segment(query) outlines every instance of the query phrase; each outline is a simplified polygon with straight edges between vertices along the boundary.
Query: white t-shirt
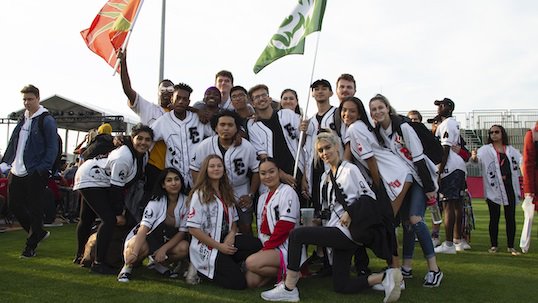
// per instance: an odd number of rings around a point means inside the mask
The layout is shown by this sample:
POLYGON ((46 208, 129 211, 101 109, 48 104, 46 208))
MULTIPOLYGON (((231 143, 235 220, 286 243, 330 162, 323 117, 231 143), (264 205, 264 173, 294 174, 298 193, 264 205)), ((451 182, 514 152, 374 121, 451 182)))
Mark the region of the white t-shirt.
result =
MULTIPOLYGON (((448 146, 450 147, 459 145, 460 141, 460 131, 458 123, 454 117, 448 117, 437 127, 436 131, 435 136, 439 138, 442 146, 448 146)), ((454 171, 458 169, 466 173, 466 166, 464 160, 456 153, 451 149, 450 149, 447 161, 443 172, 441 172, 441 178, 445 177, 454 171)))
POLYGON ((137 94, 134 102, 132 106, 129 100, 128 105, 140 118, 140 122, 146 125, 150 125, 157 120, 157 119, 167 112, 159 105, 148 101, 138 94, 137 94))

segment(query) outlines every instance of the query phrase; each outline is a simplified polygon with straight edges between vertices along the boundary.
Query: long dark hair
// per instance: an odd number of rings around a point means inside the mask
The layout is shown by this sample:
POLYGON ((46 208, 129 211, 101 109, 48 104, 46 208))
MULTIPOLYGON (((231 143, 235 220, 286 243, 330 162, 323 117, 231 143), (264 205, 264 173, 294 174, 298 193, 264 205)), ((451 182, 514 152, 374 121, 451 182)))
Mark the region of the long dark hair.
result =
POLYGON ((491 134, 489 134, 489 133, 493 127, 496 127, 500 129, 502 138, 502 144, 505 145, 510 145, 509 143, 509 139, 506 131, 504 127, 500 125, 496 124, 495 124, 491 126, 488 131, 488 135, 487 144, 489 144, 493 143, 492 139, 491 138, 491 134))
POLYGON ((167 167, 159 174, 156 181, 155 182, 152 193, 152 200, 158 200, 167 195, 168 194, 163 187, 166 177, 168 173, 172 173, 178 176, 180 180, 181 184, 181 188, 180 193, 181 194, 187 195, 188 193, 185 184, 184 179, 180 172, 176 169, 172 167, 167 167))
MULTIPOLYGON (((391 105, 389 101, 386 97, 381 94, 377 94, 369 101, 369 105, 371 105, 371 103, 375 101, 379 101, 381 102, 388 108, 389 112, 389 118, 393 121, 398 117, 396 111, 391 105)), ((374 130, 375 135, 378 140, 380 145, 384 145, 385 143, 383 138, 380 133, 380 129, 381 125, 377 124, 374 130)), ((393 124, 393 129, 394 127, 394 122, 393 124)))
POLYGON ((352 96, 349 96, 344 98, 340 104, 339 109, 340 113, 342 112, 343 106, 344 103, 349 101, 355 103, 358 109, 359 115, 359 116, 358 120, 362 121, 367 127, 367 129, 375 134, 378 141, 383 142, 383 140, 379 132, 375 132, 375 128, 374 127, 371 123, 368 117, 368 114, 365 109, 364 105, 360 99, 356 97, 352 96))

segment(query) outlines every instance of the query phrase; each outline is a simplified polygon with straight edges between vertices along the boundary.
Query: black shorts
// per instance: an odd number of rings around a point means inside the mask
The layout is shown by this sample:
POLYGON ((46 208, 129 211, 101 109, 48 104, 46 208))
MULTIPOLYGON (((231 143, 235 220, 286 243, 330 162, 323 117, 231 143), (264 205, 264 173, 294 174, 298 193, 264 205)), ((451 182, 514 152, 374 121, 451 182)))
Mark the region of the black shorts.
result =
POLYGON ((149 255, 153 255, 156 250, 157 250, 175 235, 179 231, 178 228, 165 225, 163 221, 160 225, 147 236, 147 241, 149 249, 149 255))
POLYGON ((444 202, 451 200, 461 200, 463 196, 462 196, 466 186, 465 172, 459 169, 454 171, 447 176, 441 179, 439 190, 439 201, 444 202))

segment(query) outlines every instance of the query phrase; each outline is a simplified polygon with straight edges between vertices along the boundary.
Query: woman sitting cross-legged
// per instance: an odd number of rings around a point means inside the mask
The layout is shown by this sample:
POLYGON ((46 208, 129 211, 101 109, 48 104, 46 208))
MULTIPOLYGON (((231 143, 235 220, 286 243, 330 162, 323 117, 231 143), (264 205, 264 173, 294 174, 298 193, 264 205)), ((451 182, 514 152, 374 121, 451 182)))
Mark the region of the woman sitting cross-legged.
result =
POLYGON ((321 187, 320 199, 328 204, 331 214, 330 218, 325 226, 303 227, 292 230, 289 237, 288 261, 286 278, 284 282, 279 284, 273 289, 263 292, 260 296, 266 301, 284 301, 295 302, 299 301, 299 293, 296 286, 300 276, 299 270, 303 245, 310 244, 331 247, 333 251, 333 289, 339 293, 357 293, 376 284, 381 283, 385 289, 385 297, 384 302, 395 302, 400 297, 400 285, 402 278, 399 268, 389 268, 383 273, 379 273, 359 276, 355 278, 350 277, 351 258, 359 246, 352 239, 349 227, 351 222, 351 218, 337 197, 332 178, 345 198, 346 207, 355 203, 363 203, 374 202, 375 195, 356 166, 346 161, 342 161, 339 156, 340 140, 337 136, 329 132, 321 132, 317 137, 315 143, 315 155, 322 159, 325 163, 329 164, 329 169, 322 175, 320 189, 321 187))
POLYGON ((164 274, 172 272, 162 263, 179 261, 187 257, 189 244, 186 239, 186 217, 187 213, 185 189, 182 175, 174 168, 165 168, 159 176, 153 191, 153 196, 144 210, 142 221, 130 232, 125 241, 124 256, 125 264, 118 276, 118 282, 130 282, 133 264, 143 260, 148 256, 152 256, 154 262, 152 266, 158 271, 164 274))
POLYGON ((192 281, 191 273, 196 274, 196 271, 223 288, 234 289, 245 289, 247 285, 245 275, 241 268, 241 264, 250 255, 262 249, 261 241, 251 236, 243 235, 237 235, 238 227, 237 228, 238 215, 234 205, 235 198, 233 189, 230 185, 222 158, 214 154, 206 157, 202 164, 196 183, 189 196, 189 210, 187 226, 192 237, 189 253, 192 262, 187 275, 187 282, 192 281))
MULTIPOLYGON (((262 241, 263 246, 262 250, 248 257, 246 261, 246 266, 248 270, 246 274, 248 286, 252 288, 263 286, 276 278, 280 282, 286 269, 288 250, 288 238, 289 234, 299 223, 300 206, 298 197, 295 190, 290 186, 280 182, 279 173, 279 169, 273 158, 266 158, 261 161, 259 168, 260 179, 263 184, 269 188, 269 191, 260 196, 258 203, 257 220, 258 224, 258 238, 262 241)), ((306 260, 306 252, 302 259, 306 260)))

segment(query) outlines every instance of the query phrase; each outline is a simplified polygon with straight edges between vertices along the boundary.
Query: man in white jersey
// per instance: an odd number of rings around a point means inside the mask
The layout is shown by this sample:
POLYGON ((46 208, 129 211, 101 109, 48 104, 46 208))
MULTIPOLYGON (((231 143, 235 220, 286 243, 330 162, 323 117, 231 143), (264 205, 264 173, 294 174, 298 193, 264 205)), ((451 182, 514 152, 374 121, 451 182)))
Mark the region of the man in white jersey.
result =
POLYGON ((253 204, 260 182, 258 171, 259 161, 257 160, 254 148, 250 142, 245 139, 241 139, 240 144, 237 144, 236 138, 239 129, 240 117, 233 111, 225 110, 218 113, 211 121, 211 125, 217 135, 207 138, 196 148, 194 157, 191 162, 190 168, 194 180, 196 180, 199 171, 205 158, 212 154, 216 154, 222 158, 225 166, 230 183, 233 187, 236 198, 235 202, 239 217, 238 227, 243 234, 252 234, 252 230, 251 226, 253 219, 253 204))
POLYGON ((233 84, 234 80, 233 76, 231 72, 226 70, 220 70, 215 76, 215 85, 221 93, 221 103, 219 104, 220 108, 230 110, 234 110, 234 107, 231 101, 230 93, 231 89, 234 85, 233 84))
POLYGON ((458 123, 452 115, 455 105, 453 101, 447 97, 442 100, 437 100, 433 103, 438 106, 438 114, 442 121, 437 128, 435 134, 440 140, 443 150, 443 156, 439 168, 440 179, 439 184, 439 201, 443 202, 445 231, 446 240, 439 246, 435 248, 435 253, 441 253, 454 254, 458 251, 471 248, 462 238, 462 220, 463 212, 462 195, 466 186, 465 180, 466 168, 465 163, 461 157, 452 150, 452 146, 459 145, 460 132, 458 123))
POLYGON ((190 102, 190 95, 192 92, 192 88, 186 84, 181 83, 174 86, 174 91, 171 105, 173 110, 156 120, 152 125, 155 140, 164 140, 166 147, 165 167, 175 167, 182 175, 184 179, 186 188, 190 189, 194 185, 189 171, 190 161, 194 156, 194 152, 196 148, 202 141, 206 137, 213 135, 213 132, 208 124, 203 124, 197 115, 187 110, 190 102))
POLYGON ((250 119, 247 124, 247 130, 250 141, 254 147, 259 158, 271 157, 274 158, 280 169, 280 178, 282 182, 292 186, 301 196, 301 182, 303 173, 304 163, 304 155, 300 155, 297 179, 293 177, 293 172, 296 153, 298 147, 300 116, 294 112, 288 109, 282 109, 276 112, 272 107, 272 100, 269 95, 269 91, 266 85, 260 84, 253 87, 249 90, 248 94, 253 103, 257 115, 257 119, 250 119))

